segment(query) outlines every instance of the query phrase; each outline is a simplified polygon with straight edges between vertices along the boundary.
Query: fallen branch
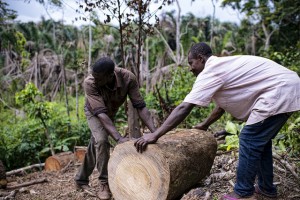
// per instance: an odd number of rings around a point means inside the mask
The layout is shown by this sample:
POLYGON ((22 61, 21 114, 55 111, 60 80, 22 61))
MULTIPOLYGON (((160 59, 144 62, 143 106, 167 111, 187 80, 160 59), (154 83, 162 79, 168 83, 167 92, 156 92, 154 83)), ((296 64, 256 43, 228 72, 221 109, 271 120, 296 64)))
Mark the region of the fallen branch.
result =
POLYGON ((273 158, 277 159, 280 163, 284 165, 292 174, 295 178, 299 180, 300 179, 294 168, 285 160, 281 158, 278 154, 274 153, 273 154, 273 158))
POLYGON ((8 195, 4 197, 0 197, 0 200, 8 200, 13 199, 11 200, 15 199, 15 195, 17 194, 18 190, 14 190, 12 191, 8 194, 8 195))
POLYGON ((18 169, 7 172, 6 171, 6 176, 8 176, 22 172, 24 172, 26 170, 31 169, 36 167, 40 167, 39 168, 44 166, 45 164, 46 163, 43 163, 39 164, 35 164, 28 166, 18 169))
POLYGON ((97 197, 96 194, 95 194, 87 189, 84 189, 83 191, 93 197, 97 197))
POLYGON ((300 195, 292 195, 287 197, 290 199, 295 199, 300 198, 300 195))
POLYGON ((69 161, 69 163, 62 169, 61 169, 60 173, 62 174, 66 172, 69 167, 73 162, 73 160, 69 161))
POLYGON ((234 176, 235 174, 233 172, 229 171, 230 172, 223 172, 211 174, 205 181, 205 184, 209 185, 210 184, 212 183, 210 182, 216 182, 222 180, 231 180, 234 176))
POLYGON ((42 183, 47 182, 49 181, 45 178, 41 178, 43 179, 39 179, 23 183, 16 185, 7 185, 7 189, 14 189, 22 187, 24 187, 32 185, 42 183))

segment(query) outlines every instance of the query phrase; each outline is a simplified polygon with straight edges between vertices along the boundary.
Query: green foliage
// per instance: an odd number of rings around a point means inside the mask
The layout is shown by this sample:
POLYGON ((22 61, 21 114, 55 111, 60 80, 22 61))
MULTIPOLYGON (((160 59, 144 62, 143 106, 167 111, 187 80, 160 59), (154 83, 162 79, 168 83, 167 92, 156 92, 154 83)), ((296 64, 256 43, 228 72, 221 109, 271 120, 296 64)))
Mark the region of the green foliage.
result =
MULTIPOLYGON (((171 110, 177 106, 184 100, 185 96, 189 93, 192 88, 195 78, 192 73, 187 70, 187 67, 178 67, 172 70, 171 76, 164 78, 163 82, 158 86, 160 94, 164 100, 167 107, 171 109, 168 113, 162 106, 163 106, 159 100, 157 91, 154 93, 146 95, 145 100, 148 108, 157 110, 161 121, 164 121, 169 114, 171 110)), ((204 107, 199 108, 195 107, 191 112, 189 116, 179 126, 179 128, 190 128, 207 117, 214 107, 214 104, 212 104, 207 108, 202 108, 204 107)))
POLYGON ((240 124, 234 123, 230 121, 227 121, 225 128, 225 130, 228 134, 229 133, 231 134, 225 137, 225 144, 220 144, 218 148, 221 150, 225 150, 228 151, 232 149, 236 149, 239 148, 239 139, 238 135, 239 135, 241 131, 244 126, 244 123, 240 124))
POLYGON ((298 50, 300 46, 300 40, 299 43, 296 47, 291 47, 287 49, 286 49, 282 52, 275 51, 270 53, 270 59, 271 59, 288 68, 298 73, 299 76, 300 74, 300 55, 300 51, 298 50))
POLYGON ((291 155, 298 156, 300 155, 300 114, 299 112, 293 114, 288 121, 284 126, 280 132, 276 137, 274 142, 278 151, 280 151, 284 153, 289 152, 291 155))
MULTIPOLYGON (((5 164, 8 170, 17 168, 40 162, 44 162, 47 157, 51 155, 49 149, 49 145, 46 137, 44 133, 45 129, 40 120, 36 118, 23 116, 22 111, 15 111, 20 114, 16 114, 11 110, 6 109, 0 104, 1 115, 0 116, 0 158, 5 164)), ((70 102, 71 111, 70 113, 71 119, 69 120, 66 113, 65 102, 55 101, 57 102, 48 102, 51 106, 51 112, 48 113, 47 126, 56 152, 65 151, 72 151, 75 145, 82 146, 86 146, 90 138, 90 131, 83 111, 84 97, 80 97, 79 102, 80 106, 79 111, 79 119, 77 119, 75 112, 75 99, 71 97, 70 102), (71 128, 68 133, 68 126, 72 127, 71 128)), ((33 89, 31 93, 40 93, 33 89)))
POLYGON ((7 20, 15 19, 17 17, 16 13, 17 12, 11 9, 8 9, 8 4, 6 2, 2 1, 0 1, 0 23, 1 25, 7 20))
POLYGON ((28 83, 25 88, 25 89, 17 93, 16 94, 16 103, 19 105, 24 106, 26 112, 28 113, 29 117, 35 118, 44 121, 50 118, 50 113, 53 106, 50 102, 40 101, 43 97, 42 93, 39 91, 33 83, 28 83), (39 100, 37 99, 40 98, 39 100))

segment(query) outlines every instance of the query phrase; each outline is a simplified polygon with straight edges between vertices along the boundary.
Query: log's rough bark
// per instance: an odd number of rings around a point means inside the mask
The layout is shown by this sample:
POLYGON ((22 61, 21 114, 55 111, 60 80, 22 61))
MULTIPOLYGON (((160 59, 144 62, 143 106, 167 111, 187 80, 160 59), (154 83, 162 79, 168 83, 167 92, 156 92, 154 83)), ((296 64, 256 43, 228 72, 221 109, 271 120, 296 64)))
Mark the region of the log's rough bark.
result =
POLYGON ((177 198, 209 174, 211 168, 217 151, 217 144, 212 134, 208 132, 194 129, 180 129, 170 132, 159 139, 156 144, 151 144, 147 146, 147 150, 142 153, 138 153, 135 148, 133 140, 116 146, 112 154, 108 164, 108 179, 111 191, 115 200, 121 200, 168 200, 177 198))
POLYGON ((70 161, 74 161, 74 154, 71 152, 63 152, 61 153, 56 154, 53 156, 51 156, 47 158, 45 162, 45 167, 43 168, 47 171, 58 171, 64 168, 70 161))

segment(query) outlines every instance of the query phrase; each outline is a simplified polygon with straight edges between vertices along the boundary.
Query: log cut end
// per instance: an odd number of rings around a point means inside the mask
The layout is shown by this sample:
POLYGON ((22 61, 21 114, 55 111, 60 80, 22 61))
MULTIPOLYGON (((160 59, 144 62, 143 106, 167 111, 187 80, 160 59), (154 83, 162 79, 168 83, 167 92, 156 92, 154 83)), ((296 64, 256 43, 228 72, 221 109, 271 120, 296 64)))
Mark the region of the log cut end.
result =
POLYGON ((46 171, 58 171, 65 167, 69 162, 74 160, 74 154, 71 152, 64 152, 57 154, 53 156, 48 157, 45 162, 45 167, 44 167, 46 171))
POLYGON ((108 164, 109 184, 115 200, 138 200, 145 199, 150 200, 167 199, 170 177, 169 169, 163 154, 160 149, 155 146, 149 145, 147 150, 141 154, 136 151, 133 141, 131 141, 118 145, 114 150, 108 164))

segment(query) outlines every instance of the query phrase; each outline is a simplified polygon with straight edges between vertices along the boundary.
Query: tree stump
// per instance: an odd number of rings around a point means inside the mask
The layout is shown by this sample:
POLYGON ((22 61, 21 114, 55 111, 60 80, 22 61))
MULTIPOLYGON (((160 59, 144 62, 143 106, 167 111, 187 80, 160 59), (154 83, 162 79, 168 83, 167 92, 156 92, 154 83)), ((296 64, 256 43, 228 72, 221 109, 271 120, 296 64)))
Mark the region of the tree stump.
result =
POLYGON ((61 152, 63 153, 59 153, 53 156, 48 157, 45 162, 45 166, 44 167, 46 171, 58 171, 64 168, 70 161, 74 161, 74 154, 71 152, 61 152))
POLYGON ((212 166, 217 150, 217 144, 212 134, 208 132, 194 129, 179 129, 168 133, 159 139, 156 144, 151 144, 147 146, 147 150, 141 154, 136 151, 133 140, 116 146, 112 154, 108 164, 108 179, 111 191, 115 200, 166 200, 178 198, 207 175, 208 175, 212 166))

